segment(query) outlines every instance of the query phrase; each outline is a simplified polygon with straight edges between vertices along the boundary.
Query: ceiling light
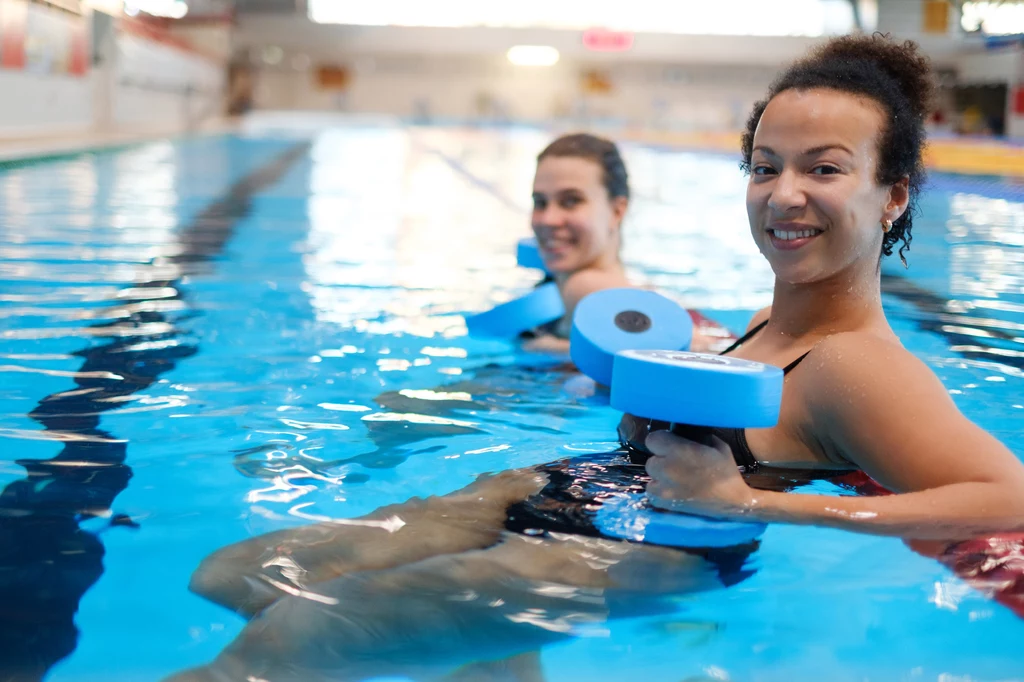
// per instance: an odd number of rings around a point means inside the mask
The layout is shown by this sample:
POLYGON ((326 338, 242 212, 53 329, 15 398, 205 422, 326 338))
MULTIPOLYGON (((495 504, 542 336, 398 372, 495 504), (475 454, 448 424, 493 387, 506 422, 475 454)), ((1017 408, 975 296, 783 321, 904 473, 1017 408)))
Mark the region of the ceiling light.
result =
POLYGON ((189 12, 188 3, 183 0, 124 0, 124 10, 127 15, 134 16, 141 12, 154 16, 176 19, 181 19, 189 12))
POLYGON ((277 46, 268 46, 263 48, 261 55, 263 62, 268 65, 277 65, 281 63, 284 57, 284 50, 277 46))
POLYGON ((519 45, 513 47, 508 50, 507 55, 508 60, 513 64, 519 66, 549 66, 553 65, 559 61, 559 54, 558 50, 550 46, 524 45, 519 45))

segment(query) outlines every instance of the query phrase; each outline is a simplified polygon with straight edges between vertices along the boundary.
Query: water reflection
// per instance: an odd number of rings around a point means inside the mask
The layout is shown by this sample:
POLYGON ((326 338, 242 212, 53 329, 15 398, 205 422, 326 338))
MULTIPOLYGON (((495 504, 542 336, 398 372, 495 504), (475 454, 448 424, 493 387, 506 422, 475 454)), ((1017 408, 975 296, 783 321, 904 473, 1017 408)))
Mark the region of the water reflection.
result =
MULTIPOLYGON (((80 370, 16 365, 0 365, 0 372, 70 379, 78 388, 46 394, 27 415, 43 429, 0 428, 0 440, 13 444, 25 439, 60 443, 60 452, 48 459, 19 458, 13 462, 26 470, 26 476, 7 485, 0 494, 0 526, 4 539, 0 557, 0 591, 5 606, 0 616, 0 630, 7 645, 3 672, 13 679, 38 679, 77 646, 77 631, 73 619, 81 598, 103 572, 104 547, 97 535, 80 527, 90 518, 105 517, 121 526, 138 527, 133 520, 110 510, 115 498, 126 488, 133 471, 126 462, 128 441, 100 427, 103 413, 132 414, 179 408, 189 403, 187 395, 147 396, 139 394, 198 350, 194 343, 181 342, 179 324, 186 308, 179 284, 222 249, 253 192, 287 168, 306 149, 299 147, 259 173, 244 180, 173 236, 178 245, 166 250, 110 248, 100 260, 89 248, 43 264, 0 265, 0 278, 29 304, 58 301, 65 305, 78 294, 64 290, 63 282, 121 281, 142 284, 126 291, 105 287, 92 287, 86 300, 104 305, 78 310, 71 308, 23 308, 1 318, 0 344, 16 348, 57 339, 86 347, 67 354, 39 354, 35 361, 76 359, 80 370), (97 321, 87 328, 61 325, 66 319, 97 321), (30 327, 40 319, 49 326, 30 327)), ((113 157, 114 175, 104 163, 103 185, 114 187, 114 196, 130 185, 139 201, 151 200, 152 213, 162 213, 152 224, 177 227, 176 150, 166 143, 113 157), (139 174, 138 162, 152 173, 139 174)), ((81 191, 70 196, 71 207, 84 210, 94 204, 106 214, 111 208, 102 196, 97 196, 95 174, 78 183, 84 162, 56 166, 58 186, 46 185, 49 192, 59 192, 62 178, 81 191)), ((28 243, 9 222, 0 226, 0 257, 15 262, 46 256, 34 246, 7 249, 8 236, 14 230, 16 244, 28 243)), ((31 209, 17 177, 54 169, 45 165, 0 175, 0 184, 12 178, 15 190, 2 195, 27 217, 31 209)), ((118 244, 116 211, 92 228, 118 244)), ((24 386, 11 403, 35 401, 33 386, 24 386)), ((156 233, 155 238, 169 241, 173 235, 156 233)))

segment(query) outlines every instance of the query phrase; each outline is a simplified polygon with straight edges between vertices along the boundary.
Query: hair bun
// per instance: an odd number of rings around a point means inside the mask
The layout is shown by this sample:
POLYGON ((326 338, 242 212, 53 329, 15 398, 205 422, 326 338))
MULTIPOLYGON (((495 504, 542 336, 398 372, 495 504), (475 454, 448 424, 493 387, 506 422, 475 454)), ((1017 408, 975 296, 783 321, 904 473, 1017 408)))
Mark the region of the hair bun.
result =
POLYGON ((901 43, 893 41, 888 34, 876 33, 870 36, 845 36, 833 39, 814 52, 809 61, 867 62, 875 66, 897 82, 915 114, 923 120, 930 113, 935 87, 929 58, 921 53, 918 45, 910 40, 901 43))

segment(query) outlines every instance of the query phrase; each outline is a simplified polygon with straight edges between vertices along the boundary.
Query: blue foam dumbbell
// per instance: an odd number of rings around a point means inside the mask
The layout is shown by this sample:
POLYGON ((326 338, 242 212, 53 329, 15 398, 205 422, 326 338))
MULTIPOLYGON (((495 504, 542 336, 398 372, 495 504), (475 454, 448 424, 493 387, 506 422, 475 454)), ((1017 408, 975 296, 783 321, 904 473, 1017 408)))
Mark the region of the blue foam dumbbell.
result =
POLYGON ((536 238, 522 238, 517 244, 517 264, 521 267, 539 269, 548 272, 542 256, 536 238))
MULTIPOLYGON (((597 371, 590 377, 601 382, 607 367, 612 366, 608 380, 611 407, 636 416, 661 421, 674 432, 696 441, 710 444, 710 427, 739 428, 771 427, 777 422, 781 402, 783 374, 780 368, 735 358, 689 352, 673 349, 627 349, 600 342, 601 334, 613 334, 607 321, 603 326, 576 325, 574 316, 574 330, 586 348, 583 371, 597 371)), ((697 547, 727 546, 752 541, 764 531, 764 524, 725 521, 698 516, 661 511, 652 507, 643 494, 611 494, 597 513, 596 523, 603 533, 616 537, 665 545, 697 547)), ((622 308, 637 292, 615 301, 604 317, 615 317, 622 308)))
POLYGON ((630 349, 687 349, 692 339, 693 323, 688 312, 670 299, 651 291, 627 288, 617 288, 595 292, 580 300, 574 312, 570 340, 570 356, 577 368, 597 382, 606 386, 611 384, 613 358, 618 351, 630 349))
POLYGON ((564 305, 556 284, 550 282, 539 286, 526 295, 495 307, 487 311, 466 317, 465 321, 469 333, 475 336, 499 338, 513 338, 521 333, 561 318, 565 313, 564 305))

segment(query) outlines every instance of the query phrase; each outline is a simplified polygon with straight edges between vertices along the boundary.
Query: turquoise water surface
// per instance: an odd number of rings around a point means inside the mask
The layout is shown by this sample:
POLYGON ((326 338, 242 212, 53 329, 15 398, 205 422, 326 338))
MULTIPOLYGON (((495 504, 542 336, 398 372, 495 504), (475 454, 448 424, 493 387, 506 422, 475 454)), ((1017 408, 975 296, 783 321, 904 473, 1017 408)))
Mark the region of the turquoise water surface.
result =
MULTIPOLYGON (((540 274, 514 266, 514 242, 526 235, 534 157, 550 136, 543 130, 352 126, 304 138, 223 136, 159 143, 0 170, 0 548, 5 668, 56 681, 156 680, 212 659, 241 631, 245 620, 188 592, 188 576, 209 552, 254 535, 318 520, 353 518, 388 503, 454 491, 486 473, 614 448, 618 414, 557 371, 523 371, 524 358, 511 345, 467 338, 461 312, 482 309, 531 286, 540 274)), ((825 529, 772 525, 750 562, 756 574, 732 588, 680 595, 672 612, 609 621, 543 648, 540 661, 549 680, 930 680, 945 682, 1024 679, 1024 623, 1011 612, 896 540, 825 529)), ((993 178, 936 177, 923 200, 907 271, 895 261, 884 266, 885 306, 900 339, 937 373, 963 411, 1021 455, 1024 443, 1024 188, 993 178)), ((625 229, 625 258, 636 275, 736 328, 770 299, 771 273, 749 238, 743 199, 745 182, 735 158, 640 146, 625 147, 635 195, 625 229)))

